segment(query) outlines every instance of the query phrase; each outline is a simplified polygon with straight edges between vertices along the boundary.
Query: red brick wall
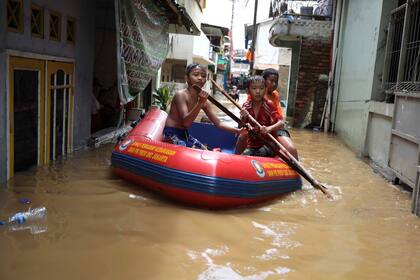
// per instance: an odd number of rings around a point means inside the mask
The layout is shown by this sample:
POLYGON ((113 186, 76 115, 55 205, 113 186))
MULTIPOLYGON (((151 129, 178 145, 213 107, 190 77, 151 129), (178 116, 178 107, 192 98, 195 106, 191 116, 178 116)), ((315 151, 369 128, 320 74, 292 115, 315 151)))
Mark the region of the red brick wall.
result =
POLYGON ((320 74, 324 74, 328 76, 330 69, 330 60, 331 44, 329 40, 313 39, 303 39, 301 46, 297 87, 294 118, 294 126, 300 126, 304 120, 307 114, 311 109, 311 102, 314 101, 314 115, 312 119, 314 125, 319 125, 320 117, 321 117, 324 104, 321 100, 325 101, 326 91, 325 81, 319 81, 320 74))

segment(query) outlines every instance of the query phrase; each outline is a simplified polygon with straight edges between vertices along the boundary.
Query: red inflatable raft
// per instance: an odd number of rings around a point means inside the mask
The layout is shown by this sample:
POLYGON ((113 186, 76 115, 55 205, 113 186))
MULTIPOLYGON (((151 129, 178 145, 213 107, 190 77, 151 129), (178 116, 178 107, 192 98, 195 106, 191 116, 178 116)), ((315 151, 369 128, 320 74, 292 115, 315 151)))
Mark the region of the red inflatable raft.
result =
POLYGON ((182 202, 208 208, 222 208, 233 207, 266 201, 275 198, 280 195, 300 189, 302 184, 300 176, 280 159, 237 155, 232 154, 236 140, 234 135, 220 130, 213 125, 201 123, 195 123, 189 132, 202 142, 218 151, 194 149, 162 142, 162 133, 167 115, 164 111, 152 109, 128 135, 116 145, 111 158, 112 167, 115 173, 124 178, 140 185, 161 193, 166 196, 182 202))

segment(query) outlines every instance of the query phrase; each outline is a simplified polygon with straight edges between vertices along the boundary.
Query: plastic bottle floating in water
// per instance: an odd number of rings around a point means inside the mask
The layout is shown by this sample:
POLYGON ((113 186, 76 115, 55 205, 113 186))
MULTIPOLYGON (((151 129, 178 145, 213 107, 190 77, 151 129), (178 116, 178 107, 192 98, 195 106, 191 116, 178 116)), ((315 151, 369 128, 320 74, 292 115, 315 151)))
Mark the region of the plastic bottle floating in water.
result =
POLYGON ((45 207, 36 207, 38 208, 29 209, 28 211, 24 212, 18 212, 9 218, 9 223, 22 224, 28 221, 31 221, 40 220, 46 217, 47 213, 47 211, 45 207))
POLYGON ((46 219, 47 211, 45 207, 40 207, 31 209, 25 212, 18 212, 14 215, 10 216, 8 220, 0 221, 0 225, 8 225, 8 229, 11 231, 16 231, 29 230, 31 234, 37 234, 42 233, 47 231, 47 226, 46 219))

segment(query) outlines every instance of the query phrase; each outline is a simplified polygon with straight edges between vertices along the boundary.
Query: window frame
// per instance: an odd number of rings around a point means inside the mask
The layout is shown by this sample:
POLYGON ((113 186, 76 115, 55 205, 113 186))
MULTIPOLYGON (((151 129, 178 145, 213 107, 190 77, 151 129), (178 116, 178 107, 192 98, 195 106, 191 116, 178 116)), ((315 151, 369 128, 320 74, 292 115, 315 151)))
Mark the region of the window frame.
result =
POLYGON ((415 32, 418 27, 417 25, 412 25, 414 20, 417 23, 420 17, 412 10, 420 11, 420 0, 414 0, 399 6, 390 12, 389 16, 386 41, 383 71, 382 88, 386 95, 385 100, 391 100, 394 92, 403 90, 408 91, 412 91, 420 88, 420 80, 416 80, 415 72, 414 70, 411 80, 407 78, 407 72, 411 71, 412 65, 413 52, 420 54, 420 50, 416 50, 416 44, 420 49, 419 38, 413 39, 413 36, 417 36, 415 32), (413 15, 415 17, 413 21, 413 15))
POLYGON ((62 19, 61 13, 50 10, 49 12, 48 23, 49 31, 48 29, 48 34, 49 40, 54 41, 60 42, 61 40, 61 36, 62 32, 61 27, 62 29, 61 22, 61 17, 62 19), (57 37, 55 37, 51 36, 51 16, 56 16, 58 19, 57 33, 57 37))
POLYGON ((23 4, 23 0, 7 0, 6 3, 6 22, 7 30, 10 31, 20 33, 24 33, 24 29, 23 12, 24 11, 23 4), (17 23, 17 28, 11 27, 9 25, 9 4, 10 2, 14 2, 19 4, 20 8, 19 17, 19 21, 15 23, 17 23))
POLYGON ((76 19, 70 16, 67 16, 66 19, 66 42, 75 45, 76 43, 76 29, 77 31, 76 24, 76 19), (73 23, 73 30, 72 39, 74 40, 68 40, 68 23, 71 22, 73 23))
POLYGON ((37 4, 32 2, 31 4, 30 13, 30 28, 31 36, 43 39, 44 37, 44 8, 41 6, 37 4), (33 11, 34 9, 39 11, 40 13, 40 33, 34 33, 32 24, 33 22, 33 11))

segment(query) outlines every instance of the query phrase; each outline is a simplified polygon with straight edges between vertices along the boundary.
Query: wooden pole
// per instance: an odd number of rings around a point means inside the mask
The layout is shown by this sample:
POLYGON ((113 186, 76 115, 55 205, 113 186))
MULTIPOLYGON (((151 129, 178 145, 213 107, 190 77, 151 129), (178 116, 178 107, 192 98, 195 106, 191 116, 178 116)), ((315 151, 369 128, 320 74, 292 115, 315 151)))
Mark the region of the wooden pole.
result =
MULTIPOLYGON (((299 162, 287 150, 275 137, 268 133, 270 139, 282 152, 282 153, 278 153, 282 158, 284 160, 310 183, 311 185, 320 190, 329 198, 333 198, 331 194, 328 191, 326 187, 321 184, 307 172, 299 162), (282 156, 283 152, 286 156, 282 156)), ((210 80, 216 88, 238 108, 241 110, 241 106, 220 87, 214 80, 210 79, 210 80)), ((248 116, 252 123, 254 123, 258 128, 262 127, 251 115, 248 116)), ((275 149, 270 145, 270 147, 275 151, 279 151, 275 149)))
POLYGON ((255 0, 254 10, 253 27, 252 41, 251 48, 251 54, 250 65, 249 74, 253 76, 254 61, 256 41, 257 26, 256 22, 258 5, 258 0, 255 0))

